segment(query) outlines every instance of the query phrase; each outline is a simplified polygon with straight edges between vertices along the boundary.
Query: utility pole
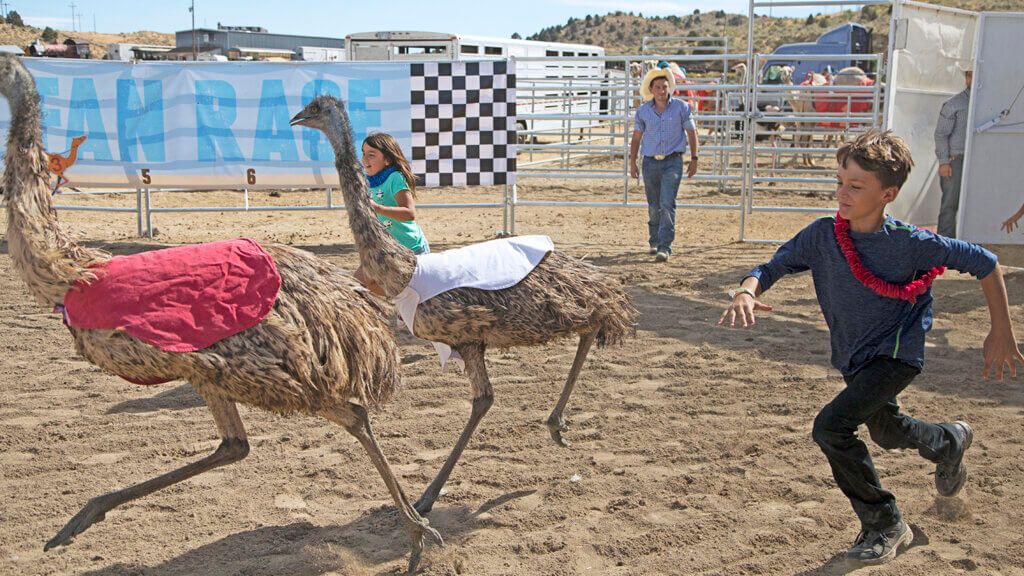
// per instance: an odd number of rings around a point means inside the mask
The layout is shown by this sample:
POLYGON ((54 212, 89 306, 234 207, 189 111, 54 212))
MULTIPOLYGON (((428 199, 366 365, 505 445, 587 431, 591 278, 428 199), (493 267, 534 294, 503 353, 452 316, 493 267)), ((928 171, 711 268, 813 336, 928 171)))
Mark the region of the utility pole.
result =
POLYGON ((1 13, 6 20, 7 12, 7 7, 9 7, 9 3, 2 0, 0 0, 0 15, 1 13))
POLYGON ((192 22, 192 35, 193 61, 197 61, 197 47, 196 42, 195 19, 195 1, 193 0, 189 9, 191 14, 192 22))
POLYGON ((70 5, 72 14, 72 31, 76 30, 75 8, 76 6, 73 0, 70 5))

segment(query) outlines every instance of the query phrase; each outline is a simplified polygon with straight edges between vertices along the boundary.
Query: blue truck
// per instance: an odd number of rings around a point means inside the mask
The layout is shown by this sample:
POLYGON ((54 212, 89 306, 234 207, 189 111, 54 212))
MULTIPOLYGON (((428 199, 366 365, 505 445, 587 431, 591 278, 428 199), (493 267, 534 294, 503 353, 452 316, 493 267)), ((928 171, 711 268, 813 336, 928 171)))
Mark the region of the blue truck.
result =
POLYGON ((778 66, 788 65, 795 67, 792 77, 794 84, 799 84, 804 80, 808 72, 823 74, 829 70, 834 72, 849 66, 858 66, 867 73, 875 72, 867 68, 874 62, 851 60, 800 60, 799 55, 872 54, 872 31, 864 26, 850 22, 837 27, 821 35, 815 42, 786 44, 778 47, 773 54, 780 57, 765 60, 758 77, 761 83, 776 83, 778 66))

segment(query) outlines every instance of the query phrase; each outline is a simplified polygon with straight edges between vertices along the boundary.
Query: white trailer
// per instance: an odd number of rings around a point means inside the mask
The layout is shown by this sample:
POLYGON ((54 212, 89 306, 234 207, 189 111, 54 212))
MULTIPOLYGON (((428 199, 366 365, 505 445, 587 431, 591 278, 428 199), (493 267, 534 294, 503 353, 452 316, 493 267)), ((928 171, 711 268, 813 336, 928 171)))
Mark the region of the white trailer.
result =
POLYGON ((298 46, 296 50, 296 54, 299 60, 304 61, 329 62, 347 60, 346 48, 319 47, 317 46, 298 46))
MULTIPOLYGON (((540 114, 571 114, 593 115, 610 113, 614 105, 609 104, 607 90, 602 93, 594 90, 572 90, 573 83, 591 86, 608 82, 610 76, 622 77, 624 72, 606 70, 603 47, 592 45, 497 38, 433 32, 399 31, 379 31, 346 35, 346 54, 349 61, 465 61, 498 60, 513 58, 543 58, 547 59, 516 62, 517 96, 517 115, 540 114), (543 90, 531 89, 535 84, 551 88, 543 90)), ((556 131, 563 128, 563 120, 520 120, 518 124, 521 131, 556 131)))
POLYGON ((136 51, 140 51, 150 53, 157 53, 168 52, 174 48, 173 46, 147 45, 143 44, 121 43, 112 43, 107 45, 107 54, 106 59, 120 61, 132 61, 137 60, 136 51))

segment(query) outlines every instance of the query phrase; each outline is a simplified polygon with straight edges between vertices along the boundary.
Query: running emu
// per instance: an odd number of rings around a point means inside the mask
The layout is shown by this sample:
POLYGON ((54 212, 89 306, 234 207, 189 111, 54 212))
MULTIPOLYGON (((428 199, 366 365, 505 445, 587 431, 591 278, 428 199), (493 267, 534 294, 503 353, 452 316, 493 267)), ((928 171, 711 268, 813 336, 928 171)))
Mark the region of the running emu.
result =
MULTIPOLYGON (((507 289, 490 291, 468 288, 454 289, 431 298, 418 306, 414 321, 415 335, 423 339, 448 344, 462 356, 472 385, 473 400, 470 418, 452 451, 437 475, 414 506, 422 514, 429 512, 474 430, 493 402, 493 394, 484 359, 487 346, 502 348, 537 345, 578 333, 579 343, 574 362, 560 397, 547 422, 552 439, 565 446, 569 445, 560 434, 567 429, 562 414, 590 347, 595 341, 600 345, 618 343, 625 336, 635 333, 637 311, 618 281, 593 266, 556 251, 548 254, 536 268, 519 283, 507 289)), ((361 166, 357 157, 348 116, 343 103, 325 94, 316 98, 292 119, 292 124, 322 130, 332 145, 350 222, 364 271, 391 297, 398 295, 409 283, 416 266, 416 256, 391 237, 372 211, 361 166)))
MULTIPOLYGON (((440 543, 440 536, 410 505, 372 434, 367 410, 385 401, 400 383, 396 342, 382 303, 342 271, 304 251, 280 245, 267 246, 283 282, 272 310, 259 324, 196 352, 166 352, 119 331, 70 328, 78 354, 102 369, 141 382, 187 380, 207 403, 223 441, 212 455, 139 484, 92 498, 45 546, 45 550, 68 543, 113 508, 216 467, 242 460, 250 447, 235 404, 240 402, 278 413, 300 412, 319 416, 341 425, 359 440, 385 482, 412 538, 409 572, 417 567, 426 535, 440 543)), ((0 53, 0 92, 7 98, 11 112, 4 183, 8 215, 7 239, 13 264, 34 298, 48 310, 64 301, 64 296, 76 282, 96 279, 91 267, 101 266, 111 258, 109 254, 76 244, 58 223, 51 199, 47 156, 42 145, 39 97, 32 77, 17 57, 0 53)))

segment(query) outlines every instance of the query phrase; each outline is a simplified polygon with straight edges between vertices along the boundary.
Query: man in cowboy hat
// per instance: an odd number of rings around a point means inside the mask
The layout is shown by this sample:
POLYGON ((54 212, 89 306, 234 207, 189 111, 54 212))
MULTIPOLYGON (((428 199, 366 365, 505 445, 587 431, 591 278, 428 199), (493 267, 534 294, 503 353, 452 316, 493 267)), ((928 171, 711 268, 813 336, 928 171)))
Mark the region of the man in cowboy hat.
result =
POLYGON ((940 187, 942 191, 938 223, 938 234, 952 238, 956 238, 956 218, 959 202, 967 129, 968 108, 973 74, 973 62, 969 60, 957 61, 957 67, 964 75, 966 86, 964 90, 944 102, 941 108, 934 135, 936 156, 939 162, 940 187))
POLYGON ((649 211, 649 238, 650 254, 654 254, 656 262, 665 262, 669 257, 675 234, 675 217, 676 199, 683 169, 683 158, 689 142, 690 158, 686 171, 688 179, 697 172, 698 148, 695 124, 691 116, 690 103, 670 97, 675 87, 675 80, 669 68, 656 68, 647 73, 640 87, 640 92, 644 103, 639 106, 636 113, 630 151, 630 173, 633 178, 639 178, 638 151, 643 153, 642 168, 649 211))

